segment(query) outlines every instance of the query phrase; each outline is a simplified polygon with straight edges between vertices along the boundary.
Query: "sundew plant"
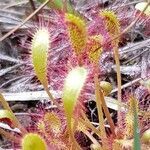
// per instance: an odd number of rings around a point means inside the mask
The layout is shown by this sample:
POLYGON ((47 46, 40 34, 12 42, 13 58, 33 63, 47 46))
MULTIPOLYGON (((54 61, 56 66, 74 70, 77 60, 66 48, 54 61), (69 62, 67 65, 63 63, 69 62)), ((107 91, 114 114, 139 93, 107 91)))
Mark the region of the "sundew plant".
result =
MULTIPOLYGON (((26 49, 30 51, 27 60, 30 65, 25 69, 24 74, 31 72, 35 74, 36 84, 40 84, 45 92, 52 107, 50 109, 38 108, 39 117, 37 117, 33 127, 29 128, 24 127, 14 114, 2 93, 0 93, 0 104, 4 107, 0 111, 0 122, 3 122, 12 128, 17 128, 20 132, 16 134, 0 128, 0 133, 13 143, 13 149, 32 150, 109 150, 146 150, 150 149, 150 126, 149 122, 150 116, 146 102, 141 104, 134 91, 130 92, 126 91, 122 93, 122 78, 120 60, 120 48, 125 39, 126 34, 139 23, 144 26, 150 25, 149 16, 150 18, 150 0, 136 2, 132 11, 133 18, 131 20, 128 13, 131 0, 129 5, 122 1, 114 1, 112 7, 107 7, 102 4, 101 5, 95 2, 83 1, 84 2, 61 0, 39 0, 39 5, 47 4, 46 7, 48 12, 44 13, 44 8, 41 14, 37 14, 39 21, 35 21, 31 30, 27 32, 28 40, 26 41, 26 49), (112 56, 113 62, 109 69, 113 67, 116 73, 114 74, 116 81, 117 94, 111 95, 115 84, 102 77, 103 72, 107 72, 107 68, 103 67, 104 61, 104 56, 106 57, 108 53, 112 56), (97 121, 93 123, 88 113, 87 102, 91 100, 95 101, 97 114, 96 117, 97 121), (56 99, 52 91, 59 91, 61 95, 60 99, 56 99), (115 112, 115 118, 113 115, 115 112), (147 109, 142 108, 147 107, 147 109)), ((149 75, 142 83, 150 93, 149 75)))

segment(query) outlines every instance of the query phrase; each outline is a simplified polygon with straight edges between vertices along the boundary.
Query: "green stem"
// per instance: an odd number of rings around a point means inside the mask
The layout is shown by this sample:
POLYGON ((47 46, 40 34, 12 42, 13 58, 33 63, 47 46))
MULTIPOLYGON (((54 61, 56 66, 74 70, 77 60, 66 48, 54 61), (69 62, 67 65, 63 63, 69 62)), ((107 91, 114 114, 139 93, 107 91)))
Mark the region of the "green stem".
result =
POLYGON ((118 105, 119 103, 118 108, 118 124, 122 123, 121 122, 121 106, 120 108, 122 100, 121 99, 121 94, 122 96, 121 89, 121 84, 122 86, 121 80, 121 76, 120 65, 119 54, 118 49, 115 45, 114 50, 114 55, 116 66, 117 78, 118 92, 118 105))
MULTIPOLYGON (((78 149, 76 150, 82 150, 78 143, 77 142, 74 137, 74 133, 72 129, 72 125, 71 118, 73 118, 69 116, 69 119, 67 116, 67 123, 68 131, 70 139, 70 143, 73 143, 71 144, 73 148, 75 147, 78 149)), ((74 149, 73 149, 73 150, 74 150, 74 149)))
POLYGON ((95 138, 91 135, 89 131, 85 130, 87 131, 82 131, 86 136, 87 134, 87 136, 93 143, 94 144, 101 148, 101 146, 95 138))
POLYGON ((62 109, 58 103, 59 102, 55 101, 54 97, 53 97, 48 88, 48 87, 43 85, 45 90, 49 97, 52 102, 56 105, 59 110, 63 110, 62 109))
POLYGON ((14 120, 13 120, 16 127, 17 127, 21 130, 23 134, 27 133, 26 129, 22 126, 16 116, 15 116, 8 103, 5 99, 1 93, 0 94, 0 101, 2 105, 4 108, 4 109, 8 110, 11 114, 13 116, 14 120))
POLYGON ((134 98, 135 97, 131 97, 133 98, 133 109, 134 121, 134 147, 133 145, 134 149, 135 150, 141 150, 140 137, 139 129, 138 122, 138 114, 135 101, 136 101, 134 98))
POLYGON ((84 120, 80 118, 79 119, 81 123, 82 123, 87 127, 91 129, 92 129, 92 131, 98 135, 100 139, 101 137, 101 132, 91 124, 91 123, 84 113, 83 111, 82 114, 83 118, 84 116, 84 120))

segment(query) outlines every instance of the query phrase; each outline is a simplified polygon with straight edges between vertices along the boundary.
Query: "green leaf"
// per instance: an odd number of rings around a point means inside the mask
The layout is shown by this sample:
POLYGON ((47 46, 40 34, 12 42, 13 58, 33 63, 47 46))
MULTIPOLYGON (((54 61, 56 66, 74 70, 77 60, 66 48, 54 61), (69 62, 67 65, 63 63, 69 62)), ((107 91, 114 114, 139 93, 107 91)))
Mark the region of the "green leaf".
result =
POLYGON ((134 122, 134 146, 133 144, 134 150, 141 150, 140 137, 140 135, 138 123, 138 115, 136 105, 136 101, 134 98, 133 103, 133 108, 134 122))
POLYGON ((14 120, 15 120, 15 119, 11 112, 7 110, 0 110, 0 121, 4 121, 5 123, 5 121, 10 125, 12 125, 14 120))
POLYGON ((47 60, 49 47, 50 39, 49 33, 48 29, 43 27, 43 28, 38 29, 35 33, 33 37, 31 45, 32 57, 32 61, 34 68, 36 74, 41 83, 46 87, 48 86, 47 75, 47 60))
POLYGON ((150 144, 150 129, 146 130, 143 134, 141 139, 143 143, 148 144, 150 144))
POLYGON ((46 150, 47 148, 46 144, 44 140, 40 135, 33 133, 30 133, 26 134, 22 140, 22 150, 46 150))
POLYGON ((73 69, 69 72, 69 73, 66 79, 64 84, 63 97, 63 101, 65 110, 67 117, 67 118, 71 120, 72 115, 74 107, 75 107, 76 102, 83 87, 87 76, 87 70, 83 67, 77 67, 73 69))

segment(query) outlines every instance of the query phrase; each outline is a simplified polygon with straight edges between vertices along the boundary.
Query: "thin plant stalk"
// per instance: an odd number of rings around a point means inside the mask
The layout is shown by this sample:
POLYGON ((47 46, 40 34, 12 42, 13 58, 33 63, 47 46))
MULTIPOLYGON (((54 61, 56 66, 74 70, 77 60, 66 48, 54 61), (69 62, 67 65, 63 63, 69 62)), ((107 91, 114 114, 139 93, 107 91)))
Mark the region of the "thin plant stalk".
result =
POLYGON ((87 130, 82 132, 92 141, 94 145, 96 145, 101 148, 101 146, 95 138, 91 135, 89 131, 87 131, 87 130))
POLYGON ((45 4, 46 6, 49 2, 49 0, 46 0, 42 5, 41 4, 39 8, 38 8, 31 14, 21 23, 15 27, 7 33, 2 37, 0 39, 0 43, 2 41, 12 34, 16 31, 21 27, 28 21, 36 14, 44 7, 45 7, 45 4))
MULTIPOLYGON (((141 12, 131 24, 126 28, 125 28, 121 34, 121 35, 118 36, 120 36, 130 30, 137 22, 140 18, 142 15, 146 10, 149 6, 150 4, 150 0, 148 0, 148 2, 144 9, 143 8, 143 12, 142 10, 141 12)), ((116 37, 115 36, 115 38, 116 38, 116 37)))
MULTIPOLYGON (((116 65, 117 75, 118 90, 118 100, 119 104, 118 106, 120 106, 121 102, 121 75, 120 68, 119 53, 118 48, 114 48, 114 53, 116 65)), ((150 1, 148 1, 148 2, 144 9, 143 10, 131 24, 125 29, 123 31, 121 34, 121 35, 118 35, 118 37, 125 33, 128 31, 134 26, 141 16, 143 14, 150 4, 150 1)), ((121 112, 120 107, 118 107, 118 122, 121 123, 121 114, 120 114, 121 112)), ((117 38, 116 36, 115 39, 117 38)))
MULTIPOLYGON (((102 147, 101 146, 98 142, 93 136, 90 132, 85 129, 81 130, 93 143, 94 144, 98 146, 98 147, 102 147)), ((79 122, 81 122, 84 126, 89 127, 83 119, 79 118, 79 122)), ((77 127, 78 123, 76 122, 74 122, 74 126, 72 132, 73 130, 73 134, 74 133, 77 127)), ((95 128, 95 127, 94 126, 94 128, 95 128)))
POLYGON ((106 138, 106 133, 104 125, 104 121, 102 109, 102 104, 100 94, 99 90, 100 91, 99 85, 98 72, 98 65, 96 65, 95 68, 95 74, 94 79, 95 87, 95 91, 96 101, 98 113, 99 125, 101 130, 99 131, 101 131, 101 135, 102 145, 104 146, 101 146, 105 149, 107 149, 106 138))
POLYGON ((82 123, 87 127, 91 129, 92 129, 92 131, 100 137, 101 137, 101 134, 99 130, 92 125, 90 121, 89 121, 87 117, 83 119, 86 119, 84 120, 80 118, 81 119, 79 119, 81 123, 82 123))
POLYGON ((68 119, 67 118, 67 123, 68 131, 70 139, 70 143, 73 143, 71 144, 72 150, 74 150, 74 146, 75 148, 76 146, 77 150, 83 150, 81 148, 74 137, 74 130, 72 128, 72 124, 70 120, 68 119))
MULTIPOLYGON (((35 5, 33 0, 29 0, 32 10, 35 11, 36 9, 35 5)), ((36 21, 38 21, 38 16, 39 15, 35 14, 36 21)))
POLYGON ((75 148, 76 146, 77 150, 82 150, 78 143, 77 142, 74 136, 74 134, 76 127, 76 122, 73 126, 72 120, 72 116, 71 118, 67 117, 67 126, 69 137, 69 138, 71 145, 71 150, 74 150, 74 146, 75 148))
POLYGON ((58 103, 58 102, 55 101, 53 96, 50 92, 48 88, 48 87, 43 85, 46 92, 50 99, 54 104, 55 105, 56 105, 59 110, 63 110, 62 109, 58 103))
MULTIPOLYGON (((98 143, 98 142, 88 130, 84 129, 79 131, 82 131, 86 136, 87 134, 87 136, 93 143, 94 144, 100 147, 102 146, 98 143)), ((74 133, 78 125, 78 122, 81 122, 87 129, 87 127, 90 128, 88 126, 83 119, 79 118, 79 120, 77 123, 75 120, 73 130, 74 133)), ((95 127, 94 126, 94 128, 95 128, 95 127)))
MULTIPOLYGON (((121 78, 120 65, 119 56, 118 47, 115 47, 114 50, 114 54, 116 65, 117 78, 118 90, 118 103, 119 101, 118 110, 118 122, 121 123, 121 113, 120 115, 121 111, 120 113, 121 109, 120 111, 121 107, 120 109, 121 97, 121 78)), ((136 18, 128 27, 123 30, 123 33, 122 31, 119 35, 115 36, 112 40, 111 38, 111 41, 108 41, 108 43, 117 39, 122 35, 131 29, 137 22, 141 16, 145 11, 148 7, 150 3, 150 1, 148 1, 148 2, 144 9, 143 10, 136 18)), ((100 47, 97 47, 99 48, 95 49, 96 52, 100 47)))
MULTIPOLYGON (((121 111, 120 113, 121 109, 120 107, 121 101, 121 94, 122 96, 121 89, 121 75, 120 66, 119 55, 118 46, 115 46, 113 50, 114 51, 114 55, 116 66, 117 77, 118 91, 118 103, 119 101, 118 110, 118 121, 120 125, 121 122, 121 111)), ((114 38, 113 37, 112 41, 116 39, 121 36, 121 35, 125 33, 129 30, 134 26, 141 16, 145 11, 148 7, 150 3, 150 1, 148 1, 148 3, 143 10, 131 24, 125 29, 124 29, 122 33, 118 35, 114 38)))
POLYGON ((5 109, 9 111, 13 117, 15 119, 13 119, 15 126, 19 128, 22 132, 23 134, 27 133, 26 129, 21 125, 19 121, 14 114, 9 105, 1 93, 0 94, 0 101, 2 105, 4 108, 5 109))
POLYGON ((107 106, 105 101, 104 96, 101 89, 100 88, 100 92, 99 90, 101 99, 103 109, 108 122, 110 126, 111 131, 114 137, 116 136, 115 133, 115 126, 110 114, 107 106))
POLYGON ((63 0, 63 11, 66 12, 67 12, 67 0, 63 0))
POLYGON ((118 108, 118 122, 121 123, 121 116, 120 112, 121 110, 120 106, 122 101, 121 99, 122 95, 121 97, 122 94, 121 89, 122 82, 121 84, 121 74, 120 67, 119 52, 117 46, 115 46, 113 52, 114 50, 114 55, 116 66, 117 77, 118 91, 118 105, 119 103, 118 108))

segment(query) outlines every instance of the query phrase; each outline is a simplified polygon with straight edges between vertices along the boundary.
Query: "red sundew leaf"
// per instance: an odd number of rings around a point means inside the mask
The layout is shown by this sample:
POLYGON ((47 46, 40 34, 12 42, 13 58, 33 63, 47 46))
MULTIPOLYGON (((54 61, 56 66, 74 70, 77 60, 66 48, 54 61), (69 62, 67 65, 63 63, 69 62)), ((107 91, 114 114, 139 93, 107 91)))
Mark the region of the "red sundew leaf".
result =
POLYGON ((87 41, 87 46, 86 47, 88 48, 86 48, 88 52, 88 56, 91 62, 95 63, 99 63, 98 62, 103 50, 101 46, 100 48, 101 41, 103 40, 103 37, 99 35, 98 36, 94 36, 90 37, 88 43, 87 41))
POLYGON ((8 125, 12 128, 13 128, 13 124, 11 120, 7 118, 2 118, 4 119, 0 119, 0 122, 4 123, 8 125))
POLYGON ((87 35, 86 22, 81 18, 72 14, 70 14, 66 13, 65 16, 65 20, 67 27, 68 32, 70 40, 71 43, 74 50, 76 54, 76 55, 80 55, 83 49, 85 48, 87 40, 87 35))
POLYGON ((95 19, 91 21, 88 27, 88 34, 91 36, 101 35, 105 40, 103 40, 103 42, 101 43, 103 47, 104 52, 105 51, 109 51, 108 50, 112 49, 112 46, 110 42, 109 43, 105 41, 111 41, 109 40, 111 39, 109 33, 107 31, 106 26, 104 20, 101 16, 96 16, 98 17, 94 18, 95 19))
POLYGON ((13 122, 14 118, 11 113, 7 110, 0 110, 0 122, 6 123, 7 124, 11 127, 15 126, 14 125, 13 122))

